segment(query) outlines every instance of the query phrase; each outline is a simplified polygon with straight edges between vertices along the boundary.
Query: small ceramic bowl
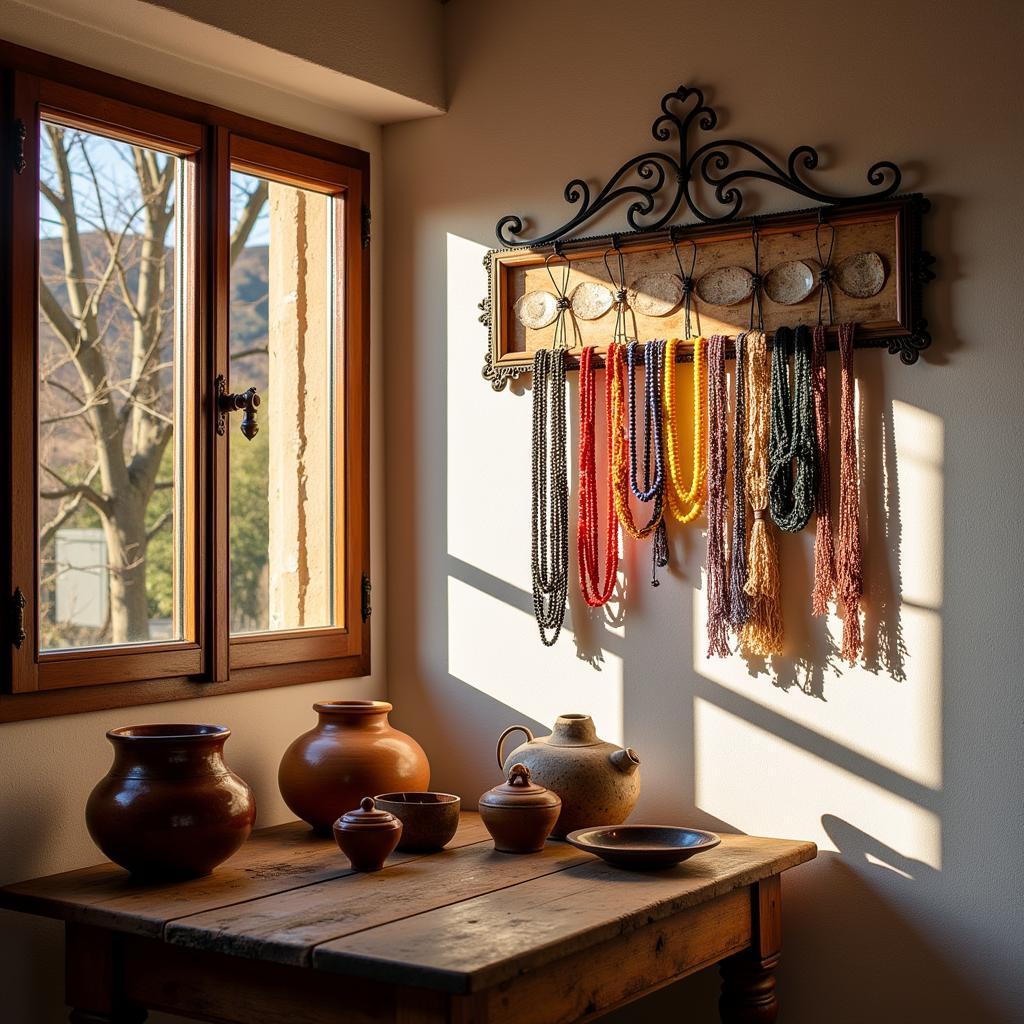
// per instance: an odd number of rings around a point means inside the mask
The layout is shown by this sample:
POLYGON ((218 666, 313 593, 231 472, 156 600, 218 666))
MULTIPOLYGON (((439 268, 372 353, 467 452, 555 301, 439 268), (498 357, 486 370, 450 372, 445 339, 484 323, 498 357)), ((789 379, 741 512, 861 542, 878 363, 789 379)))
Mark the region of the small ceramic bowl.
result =
POLYGON ((424 852, 440 850, 454 837, 459 823, 461 803, 460 797, 445 793, 422 791, 418 792, 398 792, 379 794, 374 799, 376 807, 390 813, 403 823, 403 831, 398 846, 399 850, 424 852))

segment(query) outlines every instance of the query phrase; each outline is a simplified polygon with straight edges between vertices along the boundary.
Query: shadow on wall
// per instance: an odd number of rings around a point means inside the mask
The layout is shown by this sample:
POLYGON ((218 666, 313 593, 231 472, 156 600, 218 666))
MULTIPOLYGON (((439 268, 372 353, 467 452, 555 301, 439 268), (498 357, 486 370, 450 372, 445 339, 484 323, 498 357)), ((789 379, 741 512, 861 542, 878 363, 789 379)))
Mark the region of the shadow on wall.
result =
MULTIPOLYGON (((673 819, 712 828, 815 839, 822 851, 819 861, 800 870, 787 887, 786 945, 792 953, 779 978, 788 1020, 817 1022, 827 1004, 830 1024, 876 1020, 959 1019, 993 1023, 1000 1019, 940 937, 957 924, 946 915, 950 867, 963 871, 943 837, 942 663, 944 434, 940 418, 888 396, 886 375, 901 368, 882 352, 857 352, 863 533, 868 599, 864 606, 865 651, 860 665, 850 668, 838 659, 841 619, 814 620, 809 614, 814 531, 782 540, 788 651, 768 664, 734 655, 724 660, 704 658, 703 530, 670 528, 672 564, 657 591, 650 587, 650 554, 646 545, 625 544, 619 590, 606 610, 590 611, 571 584, 565 637, 550 651, 537 642, 526 552, 529 520, 529 386, 496 397, 479 377, 484 342, 467 295, 483 294, 482 245, 449 234, 447 258, 447 349, 432 369, 444 401, 444 528, 447 574, 444 596, 414 577, 408 583, 444 602, 444 637, 409 637, 409 643, 444 644, 445 677, 430 679, 430 697, 415 702, 416 728, 446 750, 434 785, 462 788, 467 801, 497 781, 492 743, 502 725, 521 722, 543 735, 560 712, 588 711, 605 739, 637 745, 644 760, 644 788, 637 817, 673 819), (923 918, 934 920, 934 933, 918 926, 923 918)), ((697 1019, 714 1019, 716 986, 706 973, 609 1018, 624 1022, 658 1018, 670 997, 688 1003, 697 1019)), ((570 386, 570 451, 575 453, 578 394, 574 374, 570 386)), ((830 357, 832 423, 838 423, 838 374, 830 357)))
MULTIPOLYGON (((53 984, 53 963, 60 961, 63 949, 63 928, 61 923, 0 910, 0 988, 3 992, 4 1018, 16 1021, 64 1020, 63 986, 53 984)), ((39 813, 39 799, 53 808, 61 804, 60 795, 47 786, 49 795, 32 786, 31 795, 24 800, 10 798, 0 806, 0 819, 14 830, 14 834, 4 836, 4 883, 29 877, 37 873, 34 866, 38 852, 56 841, 61 825, 49 814, 39 813)))
POLYGON ((908 901, 943 901, 943 874, 924 862, 905 856, 839 817, 825 814, 821 822, 837 851, 820 853, 815 889, 791 887, 784 942, 804 950, 798 965, 792 962, 780 975, 780 999, 795 1020, 810 1020, 821 1010, 808 976, 829 977, 830 1003, 836 1008, 829 1021, 969 1021, 973 1024, 1001 1024, 1008 1020, 983 992, 965 983, 957 968, 957 947, 948 928, 926 933, 910 925, 902 909, 908 901), (856 907, 856 917, 850 920, 849 907, 856 907))

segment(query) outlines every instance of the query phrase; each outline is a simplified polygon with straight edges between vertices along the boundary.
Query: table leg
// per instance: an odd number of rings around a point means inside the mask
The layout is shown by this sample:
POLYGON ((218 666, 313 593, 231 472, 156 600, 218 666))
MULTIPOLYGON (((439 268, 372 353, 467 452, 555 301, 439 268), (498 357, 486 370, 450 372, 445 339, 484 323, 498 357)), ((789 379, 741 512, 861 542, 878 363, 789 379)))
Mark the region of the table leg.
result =
POLYGON ((120 968, 116 936, 108 930, 68 922, 65 931, 66 985, 66 1000, 71 1009, 69 1017, 70 1024, 143 1024, 148 1015, 145 1009, 128 1003, 124 1000, 119 982, 120 968))
POLYGON ((781 936, 781 876, 774 875, 752 887, 752 943, 749 949, 724 960, 719 966, 723 981, 719 1008, 722 1024, 773 1024, 777 1020, 779 1004, 776 995, 775 970, 780 960, 781 936))
POLYGON ((723 982, 719 1007, 722 1024, 774 1024, 778 1015, 778 1002, 775 992, 776 984, 774 971, 779 959, 777 956, 766 961, 748 951, 724 960, 720 966, 723 982))

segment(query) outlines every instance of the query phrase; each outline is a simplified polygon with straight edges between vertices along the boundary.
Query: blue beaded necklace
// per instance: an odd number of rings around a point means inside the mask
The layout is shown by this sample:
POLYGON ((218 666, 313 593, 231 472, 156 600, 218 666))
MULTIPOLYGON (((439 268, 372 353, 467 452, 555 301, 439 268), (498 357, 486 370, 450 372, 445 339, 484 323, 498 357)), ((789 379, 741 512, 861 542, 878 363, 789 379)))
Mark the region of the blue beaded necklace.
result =
POLYGON ((657 523, 652 543, 652 586, 658 587, 657 568, 667 566, 669 559, 667 532, 663 516, 664 482, 663 452, 661 434, 662 412, 662 381, 666 344, 664 339, 650 341, 644 344, 644 441, 643 490, 638 483, 635 377, 638 343, 635 339, 629 343, 626 350, 627 366, 627 406, 628 410, 627 437, 629 449, 629 479, 632 492, 639 501, 645 503, 654 501, 654 509, 645 531, 653 524, 657 523))

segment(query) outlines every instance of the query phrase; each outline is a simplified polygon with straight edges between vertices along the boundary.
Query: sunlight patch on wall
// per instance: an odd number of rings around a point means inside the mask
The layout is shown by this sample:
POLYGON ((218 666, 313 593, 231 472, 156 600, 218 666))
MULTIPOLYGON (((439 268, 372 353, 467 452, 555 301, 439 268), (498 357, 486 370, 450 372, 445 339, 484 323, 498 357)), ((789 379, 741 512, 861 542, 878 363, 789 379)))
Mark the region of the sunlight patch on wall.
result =
MULTIPOLYGON (((889 546, 869 552, 883 573, 867 573, 869 590, 863 620, 866 636, 865 656, 853 667, 839 659, 843 620, 832 612, 824 623, 810 617, 809 596, 786 590, 787 563, 782 565, 789 656, 775 659, 755 675, 746 659, 736 654, 726 659, 706 658, 706 601, 703 593, 694 592, 693 635, 694 667, 698 674, 921 784, 937 790, 942 786, 942 704, 943 424, 937 416, 902 402, 892 403, 892 439, 896 466, 885 465, 885 453, 879 453, 880 465, 872 467, 885 502, 898 500, 899 508, 888 509, 888 526, 868 520, 863 526, 865 550, 872 544, 889 546), (815 693, 823 699, 807 699, 804 693, 815 693)), ((813 564, 813 522, 801 538, 806 568, 813 564)))
POLYGON ((901 519, 905 525, 901 537, 902 596, 905 602, 932 609, 941 609, 943 597, 944 426, 940 417, 899 400, 892 402, 893 430, 896 450, 901 519))
POLYGON ((861 849, 842 849, 844 855, 867 858, 868 846, 892 850, 903 865, 919 862, 937 870, 941 869, 941 824, 936 814, 726 711, 698 697, 694 703, 695 800, 698 807, 746 833, 809 839, 825 850, 839 849, 821 819, 839 820, 844 835, 865 837, 861 849))
MULTIPOLYGON (((695 592, 693 623, 694 668, 700 675, 919 783, 938 790, 942 784, 941 729, 942 694, 941 621, 937 613, 906 606, 902 609, 902 634, 908 653, 905 666, 906 678, 899 682, 868 670, 863 665, 849 666, 834 655, 822 672, 823 700, 809 698, 801 690, 817 685, 813 680, 814 666, 793 663, 792 659, 775 659, 768 668, 753 675, 746 659, 737 653, 725 659, 706 657, 706 601, 702 592, 695 592)), ((841 643, 842 620, 830 614, 827 626, 830 646, 837 652, 841 643)))
POLYGON ((450 233, 447 237, 446 369, 447 549, 450 555, 529 592, 530 452, 531 406, 529 395, 516 395, 509 389, 497 394, 481 376, 487 344, 487 329, 479 321, 477 303, 487 295, 487 275, 482 262, 488 247, 450 233))
POLYGON ((623 678, 621 658, 607 653, 600 673, 576 656, 571 634, 564 631, 555 648, 543 648, 537 636, 537 627, 532 615, 455 578, 448 578, 448 672, 455 678, 549 727, 561 713, 589 713, 594 719, 600 737, 615 743, 623 743, 623 678))

